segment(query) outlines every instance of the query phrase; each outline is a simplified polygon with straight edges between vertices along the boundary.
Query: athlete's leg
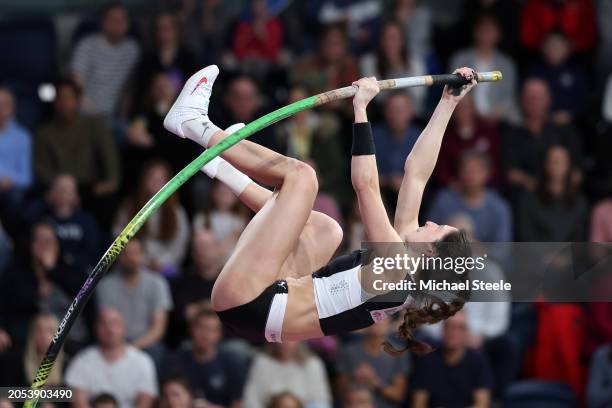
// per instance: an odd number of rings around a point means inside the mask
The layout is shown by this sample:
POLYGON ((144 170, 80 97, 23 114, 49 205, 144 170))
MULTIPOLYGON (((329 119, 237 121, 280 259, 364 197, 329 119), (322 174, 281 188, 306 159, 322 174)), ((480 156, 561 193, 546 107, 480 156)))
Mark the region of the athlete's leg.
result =
MULTIPOLYGON (((223 269, 214 287, 212 301, 216 310, 223 310, 249 302, 280 276, 280 272, 288 257, 295 249, 310 215, 318 187, 314 170, 304 163, 284 156, 248 141, 244 141, 230 149, 222 156, 249 176, 262 182, 277 187, 278 191, 270 198, 245 229, 238 242, 234 252, 223 269)), ((208 101, 218 70, 215 66, 206 68, 190 78, 164 121, 165 127, 176 134, 196 141, 205 147, 218 142, 227 135, 213 124, 207 116, 208 101)), ((295 263, 292 267, 305 269, 310 266, 295 263)))

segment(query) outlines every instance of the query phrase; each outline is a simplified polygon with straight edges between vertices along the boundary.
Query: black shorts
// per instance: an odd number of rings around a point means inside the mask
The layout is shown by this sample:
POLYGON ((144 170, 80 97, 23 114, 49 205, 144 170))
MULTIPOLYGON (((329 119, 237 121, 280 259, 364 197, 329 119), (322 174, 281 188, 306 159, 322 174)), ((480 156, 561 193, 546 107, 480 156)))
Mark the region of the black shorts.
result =
MULTIPOLYGON (((279 295, 287 297, 288 293, 287 281, 283 280, 278 280, 269 286, 257 297, 253 300, 245 304, 222 311, 216 311, 219 317, 227 334, 231 336, 237 336, 252 341, 260 342, 273 341, 280 341, 280 333, 278 333, 279 338, 277 340, 266 338, 266 331, 269 325, 278 322, 269 322, 270 311, 275 298, 279 295)), ((282 329, 282 319, 280 323, 282 329)))

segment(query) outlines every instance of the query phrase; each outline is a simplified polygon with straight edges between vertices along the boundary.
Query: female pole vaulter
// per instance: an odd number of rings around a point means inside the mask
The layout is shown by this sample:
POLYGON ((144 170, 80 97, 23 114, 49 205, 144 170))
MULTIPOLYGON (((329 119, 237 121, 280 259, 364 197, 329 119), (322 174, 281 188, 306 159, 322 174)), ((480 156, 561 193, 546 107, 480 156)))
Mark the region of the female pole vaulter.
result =
MULTIPOLYGON (((247 140, 243 140, 206 165, 202 171, 224 183, 249 207, 256 213, 243 232, 232 255, 223 268, 213 288, 212 303, 226 329, 232 333, 250 340, 275 342, 300 340, 338 334, 364 328, 401 310, 405 310, 404 322, 399 330, 407 349, 417 352, 428 352, 429 346, 412 338, 412 330, 424 323, 433 323, 451 316, 463 306, 466 294, 426 295, 418 299, 407 292, 404 298, 390 304, 365 291, 360 281, 360 269, 369 261, 362 250, 330 260, 342 240, 342 230, 333 219, 312 209, 318 187, 315 171, 303 162, 287 157, 247 140), (275 187, 273 193, 251 180, 275 187)), ((438 105, 406 161, 405 175, 400 189, 394 225, 390 222, 380 195, 373 139, 366 111, 367 105, 380 91, 374 78, 363 78, 353 84, 358 88, 353 100, 355 119, 353 134, 351 174, 368 240, 376 242, 427 243, 430 252, 439 256, 469 256, 469 247, 465 235, 454 228, 429 222, 419 228, 418 215, 424 188, 435 166, 444 132, 456 105, 476 84, 474 71, 467 67, 454 71, 470 82, 460 88, 445 88, 438 105)), ((163 123, 166 129, 181 137, 190 139, 208 149, 229 135, 213 124, 208 116, 209 99, 219 70, 213 65, 201 70, 189 78, 163 123)))

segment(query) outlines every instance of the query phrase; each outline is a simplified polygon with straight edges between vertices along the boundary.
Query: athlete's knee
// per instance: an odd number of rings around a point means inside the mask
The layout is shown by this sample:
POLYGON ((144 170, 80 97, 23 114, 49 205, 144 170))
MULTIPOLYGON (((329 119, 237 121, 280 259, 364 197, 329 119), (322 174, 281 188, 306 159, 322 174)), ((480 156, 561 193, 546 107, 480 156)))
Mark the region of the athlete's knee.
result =
POLYGON ((290 159, 289 164, 288 162, 289 170, 287 176, 287 181, 295 181, 299 187, 314 193, 318 192, 318 182, 315 170, 308 164, 296 159, 290 159))
POLYGON ((330 248, 333 247, 333 253, 339 247, 343 239, 343 230, 337 221, 328 215, 318 212, 312 212, 312 222, 315 227, 318 234, 327 241, 327 244, 330 248))

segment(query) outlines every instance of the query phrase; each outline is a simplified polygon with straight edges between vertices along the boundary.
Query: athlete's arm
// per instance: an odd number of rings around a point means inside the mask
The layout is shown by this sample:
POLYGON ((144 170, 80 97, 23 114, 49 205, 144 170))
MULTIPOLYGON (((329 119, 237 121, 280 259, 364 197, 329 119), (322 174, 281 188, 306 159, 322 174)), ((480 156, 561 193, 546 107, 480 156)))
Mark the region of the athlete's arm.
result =
POLYGON ((402 236, 408 231, 415 230, 418 226, 418 218, 422 197, 426 184, 434 170, 445 131, 452 114, 457 104, 471 89, 477 83, 473 78, 473 71, 469 68, 462 68, 454 71, 468 79, 472 79, 471 84, 464 86, 458 94, 452 89, 447 86, 444 90, 440 101, 431 117, 429 122, 417 140, 411 152, 407 157, 404 168, 405 172, 399 192, 394 223, 395 230, 402 236))
MULTIPOLYGON (((372 241, 385 242, 397 242, 402 240, 392 227, 381 197, 378 174, 371 133, 362 135, 363 139, 359 140, 359 135, 354 135, 351 165, 351 174, 352 184, 358 199, 360 213, 368 239, 372 241)), ((360 126, 369 126, 366 110, 368 104, 380 90, 374 78, 363 78, 354 83, 358 88, 353 101, 355 116, 355 133, 360 126)))

